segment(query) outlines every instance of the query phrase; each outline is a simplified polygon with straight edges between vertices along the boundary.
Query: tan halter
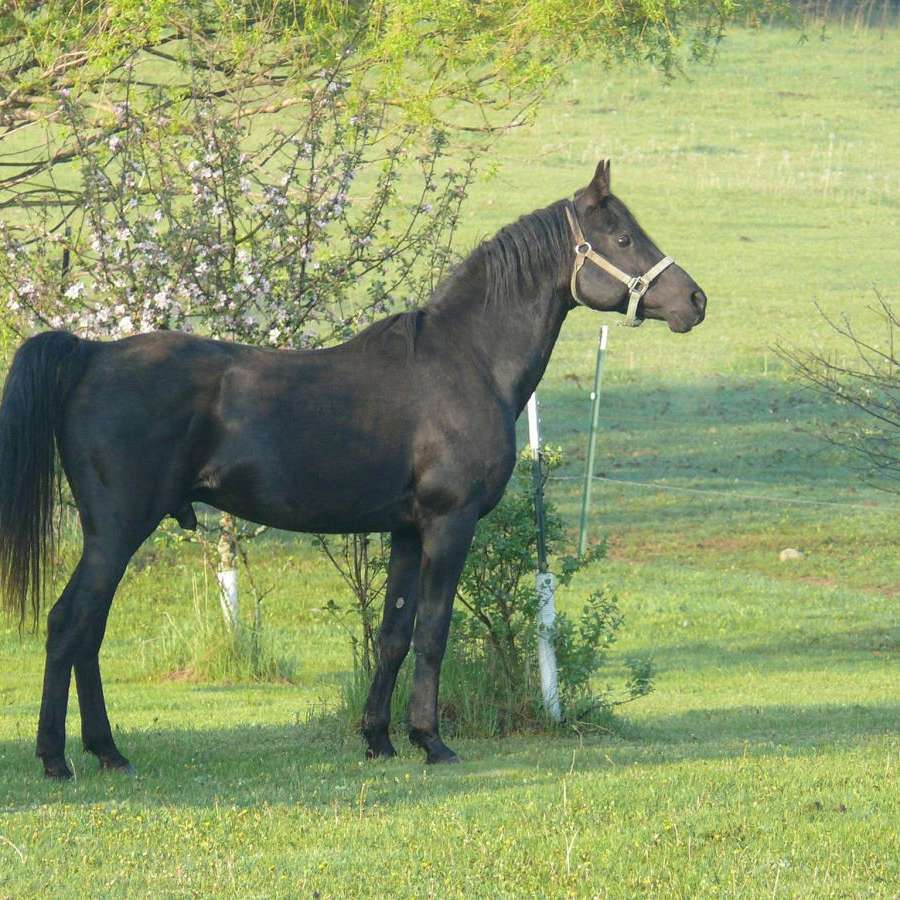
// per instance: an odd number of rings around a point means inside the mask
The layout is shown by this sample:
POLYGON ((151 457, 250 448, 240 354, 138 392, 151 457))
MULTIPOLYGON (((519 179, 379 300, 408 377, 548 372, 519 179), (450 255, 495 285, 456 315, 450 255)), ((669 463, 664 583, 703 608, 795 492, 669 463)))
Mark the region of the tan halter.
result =
POLYGON ((675 261, 667 255, 642 275, 631 277, 595 251, 585 238, 579 224, 573 204, 568 202, 565 211, 576 242, 574 249, 576 255, 570 285, 573 299, 582 305, 588 306, 577 294, 577 275, 587 259, 627 286, 629 294, 629 299, 625 319, 620 324, 630 327, 639 327, 644 321, 637 316, 637 309, 640 301, 655 279, 675 261))

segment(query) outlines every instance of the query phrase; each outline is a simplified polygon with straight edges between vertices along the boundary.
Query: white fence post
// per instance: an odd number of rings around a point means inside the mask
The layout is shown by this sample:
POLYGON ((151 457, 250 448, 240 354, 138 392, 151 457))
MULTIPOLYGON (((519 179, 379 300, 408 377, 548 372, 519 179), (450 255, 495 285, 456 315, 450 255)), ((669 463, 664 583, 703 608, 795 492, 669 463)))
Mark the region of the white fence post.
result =
POLYGON ((542 483, 539 452, 540 440, 536 392, 529 400, 527 406, 529 433, 533 472, 536 521, 538 530, 538 571, 536 577, 536 587, 538 602, 537 622, 538 626, 538 657, 543 701, 547 714, 555 721, 560 721, 561 715, 558 687, 558 674, 557 663, 551 637, 555 621, 555 578, 547 569, 543 506, 542 483))

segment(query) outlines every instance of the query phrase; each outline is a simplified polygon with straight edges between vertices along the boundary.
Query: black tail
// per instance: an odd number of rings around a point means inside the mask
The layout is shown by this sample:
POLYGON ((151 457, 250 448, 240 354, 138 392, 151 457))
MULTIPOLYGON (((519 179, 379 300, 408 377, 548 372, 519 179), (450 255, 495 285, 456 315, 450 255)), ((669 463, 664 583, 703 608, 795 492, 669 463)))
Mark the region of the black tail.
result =
POLYGON ((55 440, 65 400, 85 369, 90 344, 65 331, 42 333, 26 341, 17 352, 6 380, 0 405, 0 586, 6 611, 18 616, 20 624, 24 622, 29 599, 35 618, 39 613, 44 584, 44 570, 54 547, 53 506, 56 483, 55 440))

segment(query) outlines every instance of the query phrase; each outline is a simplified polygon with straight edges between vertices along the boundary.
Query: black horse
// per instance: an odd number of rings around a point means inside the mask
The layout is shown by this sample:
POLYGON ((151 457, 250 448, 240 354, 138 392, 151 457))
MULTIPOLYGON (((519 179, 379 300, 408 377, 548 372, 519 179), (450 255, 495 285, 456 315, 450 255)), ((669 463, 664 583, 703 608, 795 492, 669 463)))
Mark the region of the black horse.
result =
POLYGON ((674 332, 687 332, 704 318, 706 298, 693 279, 663 256, 610 188, 608 163, 602 161, 589 185, 574 197, 525 216, 476 248, 441 285, 425 308, 382 319, 340 347, 308 352, 272 351, 162 331, 111 342, 86 341, 66 332, 43 333, 23 343, 8 374, 0 410, 0 572, 6 609, 24 619, 29 604, 39 614, 44 566, 52 550, 56 447, 79 511, 84 540, 81 561, 48 617, 45 674, 36 748, 48 777, 70 777, 64 754, 67 701, 74 667, 85 748, 107 769, 132 770, 113 740, 102 689, 98 657, 114 592, 132 555, 167 515, 189 528, 197 524, 191 504, 198 500, 255 522, 295 531, 331 533, 391 532, 391 555, 378 665, 361 723, 370 756, 392 756, 388 715, 397 672, 412 642, 416 664, 409 714, 410 737, 432 763, 457 761, 438 734, 438 683, 455 591, 477 521, 498 504, 515 460, 515 422, 544 371, 563 322, 577 301, 594 310, 628 310, 630 320, 663 319, 674 332))

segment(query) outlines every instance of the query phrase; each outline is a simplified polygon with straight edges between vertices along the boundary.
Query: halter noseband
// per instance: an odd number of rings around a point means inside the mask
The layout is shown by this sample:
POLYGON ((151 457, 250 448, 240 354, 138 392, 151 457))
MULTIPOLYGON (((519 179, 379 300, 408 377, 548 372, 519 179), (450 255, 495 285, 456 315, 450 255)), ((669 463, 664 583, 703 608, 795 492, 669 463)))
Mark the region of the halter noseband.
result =
POLYGON ((629 295, 626 317, 620 324, 630 327, 639 327, 644 321, 637 316, 637 309, 640 301, 655 279, 675 261, 667 255, 642 275, 631 277, 595 251, 585 238, 578 222, 574 205, 568 201, 565 210, 575 241, 575 260, 570 283, 572 297, 577 303, 588 306, 577 294, 577 275, 587 259, 627 286, 629 295))

